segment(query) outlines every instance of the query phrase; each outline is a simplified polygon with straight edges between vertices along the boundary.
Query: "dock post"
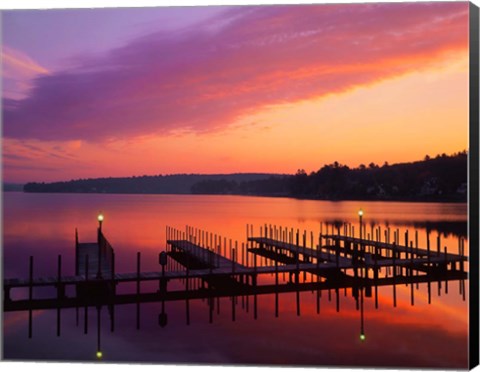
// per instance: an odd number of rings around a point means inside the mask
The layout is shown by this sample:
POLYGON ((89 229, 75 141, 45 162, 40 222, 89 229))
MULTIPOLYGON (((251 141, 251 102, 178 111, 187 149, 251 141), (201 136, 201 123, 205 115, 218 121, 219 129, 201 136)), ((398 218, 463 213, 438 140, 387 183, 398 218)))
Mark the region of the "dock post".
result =
MULTIPOLYGON (((428 291, 428 304, 431 304, 431 285, 430 278, 427 283, 428 291)), ((427 274, 428 276, 431 274, 427 274)))
POLYGON ((30 256, 29 259, 29 301, 32 301, 33 285, 33 256, 30 256))
POLYGON ((163 251, 159 253, 159 263, 161 266, 161 278, 159 281, 159 292, 163 294, 165 294, 167 285, 167 281, 165 279, 165 266, 167 265, 167 261, 168 257, 166 252, 164 251, 163 251))
MULTIPOLYGON (((224 237, 223 240, 223 253, 224 251, 223 256, 226 257, 227 257, 227 238, 224 237)), ((221 243, 221 237, 220 239, 220 245, 221 243)))
MULTIPOLYGON (((233 248, 232 253, 232 279, 236 278, 235 277, 235 262, 237 246, 237 242, 235 242, 235 248, 233 248)), ((236 296, 233 295, 231 299, 232 301, 232 321, 235 321, 236 317, 235 307, 236 303, 236 296)))
MULTIPOLYGON (((214 304, 214 299, 212 293, 212 287, 209 281, 208 290, 208 299, 209 317, 209 323, 212 324, 213 322, 214 304)), ((210 276, 211 274, 211 270, 213 269, 210 269, 210 276)))
POLYGON ((299 247, 298 249, 299 243, 299 231, 297 228, 296 237, 296 251, 295 255, 296 261, 296 269, 295 278, 295 282, 298 286, 299 280, 299 247))
MULTIPOLYGON (((304 229, 303 240, 303 250, 302 254, 303 262, 309 262, 309 258, 307 258, 306 253, 306 232, 304 229)), ((306 271, 303 271, 303 280, 305 283, 306 279, 306 271)))
MULTIPOLYGON (((209 276, 212 276, 213 272, 214 262, 214 252, 209 250, 208 253, 209 271, 209 276)), ((210 283, 209 286, 210 288, 210 283)))
POLYGON ((396 263, 396 244, 394 241, 393 246, 393 252, 392 259, 393 269, 392 267, 393 275, 393 306, 395 307, 397 306, 396 295, 396 278, 397 274, 396 263))
POLYGON ((59 300, 64 298, 65 296, 65 288, 63 284, 62 286, 61 280, 62 260, 62 256, 60 255, 58 255, 57 266, 57 299, 59 300))
POLYGON ((296 300, 297 316, 299 316, 301 315, 300 310, 300 297, 299 284, 297 280, 296 287, 297 288, 296 295, 296 300))
POLYGON ((427 238, 426 236, 427 242, 427 259, 428 275, 430 275, 430 258, 431 260, 430 253, 430 245, 429 232, 427 228, 427 238))
POLYGON ((64 288, 61 284, 61 273, 62 259, 61 255, 58 255, 57 270, 57 323, 57 337, 61 336, 60 335, 61 313, 60 307, 59 304, 59 300, 64 298, 65 293, 64 288))
POLYGON ((6 304, 10 303, 11 299, 10 295, 11 287, 5 286, 4 287, 4 302, 2 303, 6 304))
MULTIPOLYGON (((410 275, 413 280, 414 273, 413 272, 413 243, 414 242, 410 241, 410 275)), ((411 297, 411 306, 414 306, 414 284, 412 279, 410 287, 411 297)))
POLYGON ((278 261, 279 260, 275 259, 275 317, 277 317, 278 319, 279 313, 279 298, 278 287, 279 283, 278 272, 278 261))
POLYGON ((323 243, 322 245, 323 235, 323 224, 321 221, 320 225, 319 240, 319 244, 321 249, 323 245, 323 243))
POLYGON ((136 281, 136 293, 138 297, 140 293, 140 266, 141 252, 137 252, 137 259, 136 266, 137 270, 136 281))
POLYGON ((79 274, 79 244, 78 231, 76 227, 75 232, 75 275, 78 276, 79 274))
POLYGON ((242 242, 241 249, 241 264, 245 266, 245 253, 246 255, 245 248, 245 244, 246 243, 242 242))
POLYGON ((86 262, 85 263, 85 281, 88 282, 89 278, 89 255, 87 254, 85 258, 86 262))
MULTIPOLYGON (((446 274, 447 275, 448 269, 447 251, 447 247, 445 245, 444 247, 444 256, 445 264, 444 262, 445 270, 445 276, 446 274)), ((448 280, 447 276, 445 278, 445 294, 448 294, 448 280)))
POLYGON ((141 253, 137 251, 137 267, 136 288, 137 301, 136 306, 136 329, 139 330, 140 328, 140 297, 139 299, 140 293, 140 265, 140 257, 141 253))
MULTIPOLYGON (((336 240, 335 243, 335 260, 337 272, 339 269, 339 264, 340 252, 340 248, 339 244, 340 244, 338 240, 336 240)), ((330 250, 328 251, 329 253, 330 251, 330 250)), ((329 254, 330 257, 330 252, 329 254)))
POLYGON ((255 287, 257 283, 257 255, 255 254, 253 255, 254 273, 252 277, 252 286, 254 286, 255 287))
POLYGON ((340 310, 340 303, 339 292, 339 288, 337 288, 339 287, 335 288, 336 300, 336 312, 339 312, 340 310))
POLYGON ((110 272, 111 278, 111 290, 112 298, 114 297, 116 292, 115 273, 115 254, 113 250, 111 252, 111 274, 110 272))
MULTIPOLYGON (((88 332, 88 307, 87 303, 85 303, 84 314, 84 334, 87 334, 88 332)), ((89 279, 89 255, 87 254, 85 258, 85 283, 87 286, 89 279)))
POLYGON ((98 247, 98 266, 97 275, 97 279, 101 279, 102 275, 101 270, 101 262, 102 264, 101 255, 102 257, 101 250, 101 233, 102 235, 100 226, 97 231, 97 235, 98 237, 97 241, 98 247))
POLYGON ((33 317, 31 305, 33 296, 33 256, 30 256, 29 261, 29 302, 30 306, 29 311, 29 338, 32 338, 33 331, 33 327, 32 323, 33 321, 33 317))
POLYGON ((186 302, 186 324, 189 325, 190 325, 190 321, 189 296, 189 265, 187 265, 186 270, 186 282, 185 286, 186 294, 185 298, 186 302))
POLYGON ((462 260, 460 262, 460 269, 463 273, 464 271, 464 263, 463 258, 465 255, 465 251, 464 240, 465 239, 461 238, 461 252, 462 260))

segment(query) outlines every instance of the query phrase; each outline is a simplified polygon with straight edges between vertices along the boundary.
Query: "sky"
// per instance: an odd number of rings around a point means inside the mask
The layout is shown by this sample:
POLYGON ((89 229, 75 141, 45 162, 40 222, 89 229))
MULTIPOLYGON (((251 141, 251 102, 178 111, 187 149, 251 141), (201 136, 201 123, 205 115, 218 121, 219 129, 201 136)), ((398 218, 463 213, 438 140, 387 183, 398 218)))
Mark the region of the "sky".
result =
POLYGON ((354 167, 373 162, 379 164, 421 160, 425 155, 448 154, 468 149, 468 2, 438 2, 432 3, 336 4, 312 5, 172 7, 117 9, 2 10, 2 157, 4 182, 57 181, 83 178, 184 173, 219 173, 252 172, 295 173, 299 168, 311 172, 335 161, 354 167))

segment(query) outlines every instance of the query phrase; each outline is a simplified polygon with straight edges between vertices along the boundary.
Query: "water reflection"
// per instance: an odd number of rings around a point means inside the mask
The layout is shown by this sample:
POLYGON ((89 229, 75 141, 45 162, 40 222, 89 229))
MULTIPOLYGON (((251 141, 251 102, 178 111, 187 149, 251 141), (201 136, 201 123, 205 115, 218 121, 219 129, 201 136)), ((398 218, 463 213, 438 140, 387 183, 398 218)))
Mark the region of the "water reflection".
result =
MULTIPOLYGON (((100 350, 104 361, 135 361, 171 363, 215 363, 232 364, 403 366, 465 368, 467 361, 467 293, 463 277, 424 275, 412 282, 405 282, 404 275, 394 277, 391 269, 387 282, 380 277, 375 286, 372 270, 367 277, 370 283, 359 281, 349 283, 318 276, 308 272, 300 274, 298 282, 287 273, 276 273, 272 256, 256 255, 257 267, 270 266, 273 271, 259 276, 256 292, 244 284, 220 289, 194 276, 194 268, 189 271, 190 278, 171 279, 165 289, 158 278, 141 283, 138 291, 136 282, 117 284, 115 296, 89 302, 67 302, 75 296, 75 291, 67 288, 65 301, 52 303, 48 309, 32 309, 32 338, 28 339, 29 311, 5 312, 5 357, 9 359, 85 360, 97 359, 96 352, 100 350)), ((184 226, 190 224, 220 234, 227 257, 231 257, 230 241, 240 264, 254 267, 253 252, 245 253, 246 249, 260 249, 247 245, 242 249, 248 223, 264 227, 265 222, 299 229, 302 241, 304 230, 313 230, 316 242, 321 222, 337 220, 341 229, 350 222, 358 233, 358 206, 353 203, 331 203, 236 197, 201 197, 176 200, 168 197, 142 196, 89 196, 74 200, 68 195, 55 199, 58 207, 54 215, 40 206, 52 203, 52 199, 39 201, 28 195, 28 202, 6 204, 4 230, 6 277, 29 277, 29 255, 35 256, 34 277, 56 275, 58 254, 63 256, 62 276, 74 275, 73 243, 75 226, 79 228, 81 241, 94 241, 96 234, 92 224, 99 209, 105 212, 105 231, 115 249, 118 273, 137 273, 136 251, 141 251, 141 271, 162 273, 158 258, 167 238, 166 225, 184 226)), ((418 245, 426 249, 426 230, 430 231, 432 251, 437 251, 437 233, 441 232, 440 253, 458 254, 458 235, 446 234, 442 221, 452 224, 467 224, 461 206, 437 206, 434 214, 431 205, 425 212, 420 205, 406 206, 375 205, 375 212, 367 202, 361 206, 365 211, 365 235, 376 236, 371 230, 371 221, 389 221, 391 240, 397 232, 403 244, 405 230, 410 226, 418 229, 418 245)), ((169 255, 167 271, 185 272, 184 267, 169 255)), ((58 295, 55 289, 34 290, 33 299, 58 295)), ((11 292, 14 299, 28 298, 28 290, 11 292)), ((464 240, 465 255, 468 255, 468 240, 464 240)), ((412 230, 408 239, 415 241, 415 234, 412 230)), ((307 231, 308 247, 311 239, 307 231)))

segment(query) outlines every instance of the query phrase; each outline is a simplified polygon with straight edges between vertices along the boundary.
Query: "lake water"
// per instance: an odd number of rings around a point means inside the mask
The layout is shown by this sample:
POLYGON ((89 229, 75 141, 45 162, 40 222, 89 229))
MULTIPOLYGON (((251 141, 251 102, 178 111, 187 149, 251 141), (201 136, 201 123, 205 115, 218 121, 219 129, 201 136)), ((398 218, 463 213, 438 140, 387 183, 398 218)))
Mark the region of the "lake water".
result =
MULTIPOLYGON (((415 290, 415 305, 410 304, 410 286, 401 285, 396 288, 396 308, 392 301, 392 287, 379 287, 377 309, 372 296, 364 298, 363 313, 365 340, 359 340, 361 316, 351 292, 341 289, 338 306, 336 299, 337 294, 322 293, 320 311, 317 306, 317 295, 310 290, 299 294, 301 310, 298 317, 295 293, 279 294, 279 315, 275 317, 275 295, 258 296, 258 317, 254 318, 250 304, 249 312, 244 298, 235 300, 235 321, 231 317, 231 298, 222 298, 210 323, 208 302, 195 299, 189 302, 190 320, 187 326, 185 301, 169 302, 164 305, 169 320, 166 327, 160 327, 158 321, 161 303, 146 303, 140 305, 140 330, 136 324, 136 304, 115 306, 115 330, 111 333, 109 313, 106 308, 99 309, 101 345, 104 361, 209 364, 327 365, 352 366, 466 368, 468 344, 468 292, 465 297, 460 294, 460 281, 452 281, 437 291, 437 283, 432 283, 432 299, 428 305, 426 284, 422 283, 415 290)), ((241 242, 246 242, 246 224, 252 224, 257 232, 264 223, 319 233, 320 223, 347 222, 358 225, 357 211, 362 208, 365 213, 363 219, 367 232, 374 224, 399 229, 402 237, 405 229, 418 230, 420 247, 425 247, 425 231, 430 229, 432 238, 440 234, 442 242, 449 252, 458 253, 458 237, 467 238, 467 205, 446 203, 336 202, 237 196, 56 194, 28 194, 11 192, 3 194, 3 240, 4 278, 28 277, 28 257, 33 254, 35 262, 35 276, 56 276, 57 255, 62 255, 64 275, 74 275, 74 248, 76 227, 81 242, 96 241, 96 216, 101 211, 105 216, 103 231, 116 251, 116 272, 134 272, 136 268, 136 252, 142 251, 142 271, 159 271, 158 255, 166 246, 166 225, 183 229, 188 225, 241 242)), ((58 360, 95 361, 98 338, 97 308, 88 310, 88 332, 85 334, 84 310, 80 308, 78 320, 75 309, 63 310, 61 316, 61 336, 56 335, 56 310, 33 311, 33 338, 28 338, 28 312, 10 312, 4 314, 4 358, 12 360, 58 360)), ((464 245, 468 255, 468 239, 464 245)))

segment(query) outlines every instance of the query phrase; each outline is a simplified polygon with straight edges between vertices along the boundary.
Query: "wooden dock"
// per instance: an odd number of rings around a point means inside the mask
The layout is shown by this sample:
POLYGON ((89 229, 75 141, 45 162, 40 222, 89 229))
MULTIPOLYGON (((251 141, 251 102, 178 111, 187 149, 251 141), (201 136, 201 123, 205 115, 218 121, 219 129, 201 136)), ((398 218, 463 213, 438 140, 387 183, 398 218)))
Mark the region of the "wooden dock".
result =
POLYGON ((166 250, 159 254, 159 271, 145 272, 141 270, 141 254, 137 253, 136 271, 128 273, 115 273, 115 252, 99 227, 97 243, 80 243, 76 232, 75 241, 75 275, 68 276, 62 275, 61 256, 58 257, 57 276, 33 278, 33 257, 30 258, 30 274, 28 278, 3 280, 4 298, 4 311, 13 311, 30 307, 37 309, 40 303, 50 305, 57 300, 58 305, 101 301, 116 301, 115 286, 121 283, 133 282, 137 284, 134 296, 141 298, 141 282, 159 281, 159 292, 168 297, 168 282, 178 279, 187 283, 193 279, 199 279, 210 289, 219 293, 254 293, 259 287, 257 278, 261 276, 273 276, 277 287, 283 286, 279 279, 279 274, 289 274, 287 283, 298 285, 305 284, 305 273, 311 275, 311 284, 338 287, 365 287, 454 280, 464 281, 468 276, 463 264, 469 259, 464 254, 464 242, 459 239, 459 254, 447 253, 447 248, 434 250, 411 245, 399 245, 397 235, 393 243, 322 232, 314 239, 313 233, 309 234, 310 242, 307 247, 307 233, 267 226, 256 236, 252 234, 253 228, 249 224, 245 243, 240 243, 187 226, 184 231, 166 227, 166 250), (49 286, 56 288, 56 296, 49 299, 34 300, 33 288, 49 286), (28 299, 12 300, 11 291, 17 288, 28 288, 28 299), (76 296, 66 299, 66 286, 75 286, 76 296), (299 273, 304 273, 304 283, 299 282, 299 273), (263 265, 258 262, 261 257, 265 259, 263 265))
POLYGON ((77 229, 75 232, 75 272, 77 276, 81 273, 88 281, 88 278, 111 278, 114 267, 114 250, 102 232, 101 228, 98 228, 97 233, 97 241, 95 242, 80 243, 77 229))
MULTIPOLYGON (((171 246, 170 256, 176 257, 175 253, 181 253, 187 256, 192 262, 195 261, 201 265, 208 268, 212 267, 217 269, 216 272, 220 272, 228 273, 231 271, 238 272, 246 267, 213 251, 187 240, 167 240, 167 244, 171 246)), ((186 262, 186 267, 191 267, 186 262)))

